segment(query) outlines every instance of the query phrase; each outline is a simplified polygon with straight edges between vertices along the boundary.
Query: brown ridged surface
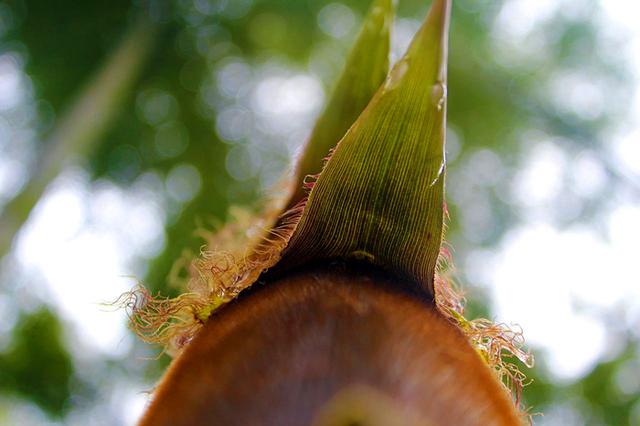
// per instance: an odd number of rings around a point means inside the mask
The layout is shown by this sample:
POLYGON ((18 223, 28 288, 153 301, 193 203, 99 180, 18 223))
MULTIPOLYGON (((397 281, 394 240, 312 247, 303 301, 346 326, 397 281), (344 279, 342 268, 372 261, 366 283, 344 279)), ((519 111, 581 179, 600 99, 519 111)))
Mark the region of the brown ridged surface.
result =
MULTIPOLYGON (((174 363, 156 392, 141 425, 310 425, 325 406, 324 424, 361 425, 389 424, 376 414, 386 404, 399 424, 462 425, 519 425, 519 419, 507 393, 457 329, 444 320, 426 304, 400 290, 391 279, 375 271, 342 267, 324 267, 308 272, 298 272, 264 287, 256 288, 213 316, 201 332, 174 363), (360 402, 352 403, 355 411, 367 411, 367 402, 371 408, 369 418, 361 416, 359 422, 343 420, 326 423, 326 406, 336 405, 336 396, 351 389, 366 389, 360 402)), ((345 401, 354 399, 352 391, 345 401)))

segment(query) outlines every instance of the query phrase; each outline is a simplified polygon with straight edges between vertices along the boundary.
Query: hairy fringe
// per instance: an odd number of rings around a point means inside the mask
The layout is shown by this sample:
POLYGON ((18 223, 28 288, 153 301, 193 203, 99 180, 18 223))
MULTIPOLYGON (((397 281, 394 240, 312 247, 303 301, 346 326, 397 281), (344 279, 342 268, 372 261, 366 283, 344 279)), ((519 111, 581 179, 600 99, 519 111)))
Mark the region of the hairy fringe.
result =
MULTIPOLYGON (((233 208, 229 211, 233 219, 215 233, 200 231, 207 243, 201 247, 200 255, 195 258, 189 253, 184 253, 171 270, 169 280, 173 287, 186 288, 187 292, 175 298, 166 298, 159 295, 153 295, 141 285, 123 295, 111 305, 124 309, 129 317, 129 326, 144 342, 162 345, 164 352, 172 356, 179 354, 183 347, 190 342, 211 315, 220 307, 237 297, 240 292, 254 284, 262 273, 277 263, 299 221, 307 201, 307 197, 278 217, 278 206, 271 206, 259 217, 244 209, 233 208)), ((305 187, 311 189, 316 177, 305 182, 305 187)))
POLYGON ((508 392, 512 395, 515 405, 520 411, 524 420, 531 423, 531 416, 522 402, 522 390, 528 384, 526 376, 512 360, 516 358, 528 368, 532 368, 534 364, 534 356, 524 348, 525 342, 522 330, 519 326, 511 327, 503 323, 495 323, 483 318, 471 320, 466 319, 464 314, 465 298, 455 282, 451 251, 445 242, 443 242, 438 260, 434 283, 436 308, 444 317, 459 328, 468 339, 478 353, 495 373, 508 392))
POLYGON ((165 298, 159 295, 154 296, 141 284, 132 290, 123 294, 115 301, 111 305, 126 311, 129 319, 129 327, 146 343, 163 345, 165 352, 172 356, 177 354, 177 350, 187 344, 200 328, 200 322, 196 321, 198 313, 204 307, 202 298, 196 293, 186 293, 174 298, 165 298))

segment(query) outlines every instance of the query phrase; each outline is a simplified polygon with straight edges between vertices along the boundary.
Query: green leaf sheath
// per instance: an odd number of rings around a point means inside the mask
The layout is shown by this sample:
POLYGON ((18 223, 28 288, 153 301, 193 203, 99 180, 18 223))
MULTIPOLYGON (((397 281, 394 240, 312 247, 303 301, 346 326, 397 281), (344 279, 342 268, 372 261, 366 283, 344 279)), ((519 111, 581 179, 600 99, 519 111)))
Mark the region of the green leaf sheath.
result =
POLYGON ((322 169, 324 159, 362 112, 385 79, 389 66, 390 29, 393 18, 393 2, 389 0, 374 0, 368 13, 364 20, 363 26, 347 59, 343 71, 339 77, 324 111, 318 119, 305 149, 297 164, 294 180, 294 189, 287 205, 289 209, 306 196, 302 183, 305 176, 318 174, 322 169))
POLYGON ((416 35, 405 55, 395 66, 368 106, 339 143, 310 192, 304 212, 276 270, 287 269, 320 259, 357 258, 379 265, 416 283, 432 296, 434 275, 442 238, 444 207, 444 148, 446 121, 446 70, 450 0, 435 0, 423 25, 416 35))

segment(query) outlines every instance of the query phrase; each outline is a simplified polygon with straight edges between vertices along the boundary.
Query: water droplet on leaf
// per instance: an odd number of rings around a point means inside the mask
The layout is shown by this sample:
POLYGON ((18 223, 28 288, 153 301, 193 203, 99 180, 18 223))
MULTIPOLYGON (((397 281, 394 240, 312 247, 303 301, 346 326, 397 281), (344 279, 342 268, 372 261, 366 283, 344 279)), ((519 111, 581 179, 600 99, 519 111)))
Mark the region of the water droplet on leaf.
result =
POLYGON ((409 68, 409 61, 405 58, 396 65, 391 72, 385 84, 385 90, 391 90, 395 88, 399 85, 409 68))
POLYGON ((443 107, 446 100, 447 94, 447 85, 441 82, 436 82, 432 87, 431 94, 432 100, 436 106, 438 111, 441 111, 443 107))

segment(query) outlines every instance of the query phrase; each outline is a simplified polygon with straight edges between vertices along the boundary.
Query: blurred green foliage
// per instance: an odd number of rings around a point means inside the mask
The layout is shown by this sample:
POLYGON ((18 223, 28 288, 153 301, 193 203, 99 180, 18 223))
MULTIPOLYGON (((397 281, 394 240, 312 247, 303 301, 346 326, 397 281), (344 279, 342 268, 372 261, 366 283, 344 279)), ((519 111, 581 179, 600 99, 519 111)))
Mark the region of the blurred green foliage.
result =
MULTIPOLYGON (((176 199, 161 193, 168 203, 164 250, 149 262, 145 282, 154 290, 169 295, 177 291, 166 283, 173 263, 186 250, 197 252, 202 241, 195 232, 198 228, 210 228, 213 220, 224 220, 231 204, 257 205, 264 196, 264 192, 287 168, 292 152, 301 146, 312 122, 264 124, 270 119, 261 115, 249 94, 265 78, 275 75, 310 74, 319 78, 326 94, 339 71, 369 1, 341 0, 352 12, 355 22, 342 37, 330 36, 319 24, 319 15, 331 0, 260 0, 90 1, 62 0, 48 1, 6 0, 0 3, 4 25, 0 37, 0 52, 16 52, 23 60, 35 94, 41 140, 49 133, 74 96, 100 67, 107 56, 141 13, 160 23, 152 57, 97 148, 81 163, 95 179, 108 179, 126 188, 148 172, 165 177, 181 165, 196 167, 201 189, 191 199, 176 199), (220 121, 230 111, 247 118, 229 132, 220 121), (235 170, 234 159, 248 166, 235 170)), ((449 120, 451 129, 448 184, 451 218, 449 237, 461 259, 471 247, 492 246, 518 221, 518 212, 508 195, 511 181, 541 132, 572 156, 587 152, 601 159, 609 185, 628 185, 602 155, 607 131, 627 107, 622 94, 629 86, 624 68, 602 52, 600 36, 594 22, 598 5, 592 0, 583 2, 584 13, 576 17, 558 13, 533 33, 542 40, 540 51, 514 54, 512 46, 498 36, 494 27, 504 1, 456 0, 453 11, 449 71, 449 120), (610 95, 621 101, 614 106, 592 114, 560 107, 546 94, 554 77, 563 74, 581 73, 607 87, 610 95)), ((21 317, 0 357, 0 392, 18 395, 37 404, 53 417, 63 418, 72 398, 73 361, 63 343, 61 325, 51 311, 44 309, 21 317)), ((615 392, 615 378, 638 352, 632 337, 625 336, 621 355, 600 365, 578 383, 560 384, 545 370, 543 354, 524 395, 535 411, 545 412, 564 399, 595 419, 591 424, 630 425, 640 398, 615 392)), ((569 198, 575 203, 568 217, 558 208, 559 224, 596 217, 606 195, 604 191, 584 196, 572 194, 566 182, 563 200, 556 200, 559 206, 569 198)), ((398 14, 407 29, 423 16, 429 4, 422 0, 400 0, 398 14)), ((473 312, 489 313, 480 293, 471 302, 473 312)), ((152 376, 156 376, 168 360, 161 358, 155 365, 152 376)))
POLYGON ((63 333, 63 326, 52 311, 46 308, 42 308, 35 312, 21 315, 13 331, 10 347, 0 353, 0 391, 14 393, 21 397, 30 399, 54 418, 62 418, 70 407, 71 393, 71 384, 74 372, 73 362, 64 344, 63 333))

